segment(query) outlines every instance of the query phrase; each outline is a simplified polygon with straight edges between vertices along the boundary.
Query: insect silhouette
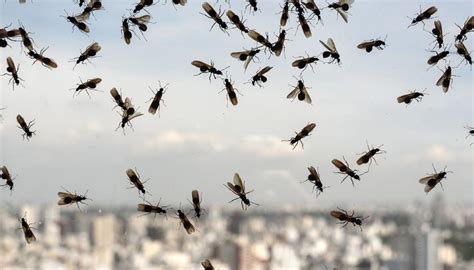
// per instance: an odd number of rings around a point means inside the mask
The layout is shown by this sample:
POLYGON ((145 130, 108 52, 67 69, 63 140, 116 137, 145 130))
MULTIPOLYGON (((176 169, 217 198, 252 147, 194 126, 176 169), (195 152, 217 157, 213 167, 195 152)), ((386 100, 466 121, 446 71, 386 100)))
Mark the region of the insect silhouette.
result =
POLYGON ((303 182, 309 181, 310 182, 313 184, 313 192, 316 188, 317 192, 317 196, 319 196, 321 192, 322 193, 325 188, 329 188, 328 187, 324 187, 321 181, 320 175, 318 171, 312 166, 311 166, 307 168, 310 174, 309 174, 307 179, 304 181, 303 182))
POLYGON ((444 38, 442 24, 440 20, 435 20, 434 23, 434 28, 428 33, 432 34, 435 39, 433 42, 436 42, 435 46, 435 48, 437 43, 439 49, 441 49, 443 47, 444 43, 444 38))
POLYGON ((412 20, 411 24, 408 27, 414 26, 420 22, 424 25, 424 20, 427 20, 431 18, 431 16, 437 12, 437 8, 434 6, 432 6, 425 10, 426 11, 421 12, 421 6, 420 9, 420 13, 416 15, 416 17, 412 19, 408 17, 408 18, 412 20))
POLYGON ((287 23, 289 16, 289 0, 285 0, 284 4, 282 8, 280 20, 280 27, 285 27, 287 23))
POLYGON ((254 191, 255 190, 253 190, 246 192, 245 187, 245 182, 243 182, 239 174, 235 172, 233 180, 233 184, 227 181, 227 185, 223 185, 232 192, 238 197, 235 198, 228 202, 230 203, 238 199, 241 199, 241 206, 243 210, 245 210, 252 204, 259 206, 260 205, 256 203, 251 201, 247 198, 247 194, 248 194, 254 191))
POLYGON ((19 114, 18 114, 16 118, 19 125, 20 125, 18 128, 22 129, 24 133, 23 132, 22 136, 24 140, 25 138, 28 140, 34 135, 36 131, 31 131, 32 126, 35 124, 35 120, 34 119, 27 124, 26 123, 23 117, 19 114))
POLYGON ((150 15, 142 15, 144 16, 136 17, 129 17, 128 20, 139 28, 139 30, 143 32, 147 31, 148 27, 147 25, 150 21, 151 17, 150 15))
POLYGON ((232 80, 227 78, 223 80, 225 87, 221 92, 225 90, 226 90, 227 94, 227 98, 231 100, 232 105, 236 106, 238 103, 238 101, 236 93, 238 91, 237 89, 233 87, 233 82, 231 81, 232 80))
POLYGON ((229 9, 226 13, 227 16, 230 21, 238 29, 242 32, 247 33, 249 32, 248 28, 244 25, 244 23, 240 18, 240 17, 230 10, 229 9))
POLYGON ((11 57, 7 57, 6 62, 7 60, 7 73, 5 73, 1 76, 9 75, 11 77, 9 80, 9 84, 11 83, 14 91, 15 84, 16 86, 20 85, 20 82, 24 80, 19 77, 18 73, 20 66, 19 64, 17 69, 11 57))
POLYGON ((187 0, 172 0, 173 5, 178 5, 178 4, 182 6, 186 6, 185 5, 187 2, 187 0))
POLYGON ((455 47, 457 48, 457 53, 464 58, 463 61, 466 61, 468 64, 472 66, 472 59, 470 53, 465 46, 462 41, 458 41, 460 42, 455 43, 455 47))
POLYGON ((335 2, 328 5, 328 8, 334 9, 343 19, 347 24, 348 22, 348 14, 347 12, 350 8, 354 1, 355 0, 340 0, 337 2, 335 2))
POLYGON ((427 193, 429 192, 439 183, 443 189, 443 187, 441 181, 446 178, 448 172, 449 173, 454 173, 451 171, 446 171, 447 166, 442 170, 443 171, 437 172, 434 166, 434 164, 432 164, 432 166, 434 170, 434 174, 429 175, 424 177, 419 180, 419 183, 424 184, 425 186, 424 190, 426 194, 427 193))
POLYGON ((321 11, 316 4, 314 0, 306 0, 306 2, 302 2, 306 9, 310 10, 312 13, 311 17, 309 17, 309 20, 315 17, 319 18, 318 19, 318 23, 320 21, 322 21, 321 16, 321 11))
POLYGON ((192 193, 192 203, 191 203, 193 207, 195 214, 196 217, 200 219, 201 213, 204 210, 201 208, 201 204, 202 200, 200 197, 198 190, 193 190, 192 193))
POLYGON ((442 86, 443 92, 448 92, 450 86, 453 80, 452 77, 452 70, 451 66, 447 66, 441 77, 440 77, 436 83, 437 86, 442 86))
POLYGON ((271 51, 275 53, 276 56, 280 56, 285 47, 284 44, 284 43, 286 39, 286 32, 285 30, 281 30, 280 35, 279 33, 277 41, 272 45, 271 51))
POLYGON ((474 28, 474 16, 472 16, 466 20, 462 28, 460 26, 456 24, 456 26, 460 29, 460 33, 455 37, 455 41, 463 41, 467 38, 466 35, 467 33, 471 32, 474 28))
POLYGON ((268 50, 272 51, 273 45, 268 39, 268 35, 267 37, 265 37, 256 31, 254 30, 249 30, 248 32, 248 36, 255 41, 265 47, 265 49, 270 49, 268 50))
POLYGON ((244 70, 246 70, 251 61, 254 61, 255 63, 254 59, 257 58, 258 60, 257 54, 262 50, 258 49, 253 49, 249 50, 236 52, 232 52, 230 55, 235 58, 241 61, 244 61, 244 70))
MULTIPOLYGON (((25 239, 28 244, 30 244, 35 241, 36 241, 36 238, 32 230, 33 227, 30 227, 31 224, 28 223, 25 217, 24 217, 20 219, 20 220, 25 239)), ((26 214, 25 215, 26 217, 26 214)))
POLYGON ((449 55, 450 52, 447 50, 446 50, 439 52, 439 53, 435 51, 430 51, 435 53, 436 54, 432 56, 427 60, 427 64, 431 65, 431 67, 430 68, 437 64, 439 61, 445 58, 449 55))
POLYGON ((140 2, 136 4, 134 9, 133 12, 133 13, 137 13, 146 7, 152 6, 154 1, 152 0, 140 0, 140 2))
MULTIPOLYGON (((468 133, 465 138, 466 140, 469 137, 474 136, 474 127, 467 126, 463 127, 468 130, 468 133)), ((474 143, 469 144, 472 146, 474 143)))
POLYGON ((184 212, 180 209, 178 209, 176 214, 177 216, 180 220, 180 222, 183 226, 187 233, 188 234, 190 235, 191 234, 196 230, 194 226, 189 220, 184 212))
POLYGON ((38 61, 44 66, 51 69, 52 68, 57 68, 58 66, 56 62, 53 59, 43 56, 44 52, 49 48, 43 48, 38 54, 37 52, 33 50, 28 52, 28 55, 30 58, 35 60, 33 63, 33 64, 37 62, 38 61))
POLYGON ((81 53, 79 57, 75 58, 76 59, 74 67, 74 69, 76 65, 80 63, 85 63, 86 59, 88 62, 90 57, 91 58, 96 57, 97 53, 101 50, 101 47, 98 42, 95 42, 93 43, 87 47, 85 51, 81 53))
POLYGON ((100 0, 93 0, 89 1, 89 2, 87 6, 86 6, 81 14, 76 17, 78 17, 82 20, 85 20, 89 19, 90 15, 91 14, 95 11, 102 9, 102 4, 100 0))
POLYGON ((209 259, 205 259, 205 260, 201 262, 201 264, 204 269, 205 270, 213 270, 215 269, 213 265, 212 264, 209 259))
POLYGON ((352 214, 348 214, 348 212, 338 207, 338 210, 334 210, 330 212, 330 215, 338 219, 340 224, 343 224, 343 228, 347 226, 350 222, 353 226, 359 226, 361 231, 362 231, 362 221, 368 218, 369 216, 363 218, 360 216, 354 216, 356 212, 352 211, 352 214))
POLYGON ((412 101, 413 100, 417 100, 415 101, 420 102, 425 95, 429 95, 423 91, 421 92, 417 92, 416 90, 414 91, 409 91, 409 93, 401 96, 397 97, 397 102, 400 103, 410 104, 412 101))
POLYGON ((167 206, 160 207, 161 197, 159 201, 156 205, 152 205, 151 203, 147 202, 147 204, 141 203, 137 205, 137 211, 142 212, 144 212, 145 213, 141 216, 145 215, 148 215, 152 213, 153 213, 156 218, 157 213, 159 215, 165 215, 166 217, 167 211, 167 206))
MULTIPOLYGON (((128 125, 133 131, 133 125, 131 124, 131 120, 133 120, 133 119, 143 115, 143 113, 138 112, 134 109, 130 107, 127 107, 127 110, 123 110, 121 116, 122 117, 121 121, 117 127, 116 130, 121 127, 123 131, 124 135, 125 133, 125 126, 128 125), (132 111, 134 112, 132 113, 128 113, 132 111)), ((126 101, 127 103, 127 98, 126 101)))
POLYGON ((5 180, 5 184, 1 185, 0 186, 8 186, 10 191, 12 191, 14 186, 13 180, 15 179, 11 177, 11 175, 8 170, 6 166, 2 166, 0 169, 1 173, 0 178, 4 180, 5 180))
POLYGON ((72 28, 77 27, 81 32, 85 33, 89 33, 90 31, 90 30, 88 26, 83 20, 85 19, 84 17, 79 15, 77 16, 70 16, 66 13, 65 19, 68 21, 72 24, 72 28))
POLYGON ((368 53, 370 53, 371 52, 373 48, 377 48, 379 50, 383 50, 386 46, 385 40, 373 39, 374 40, 365 41, 361 43, 356 48, 363 49, 368 53))
POLYGON ((267 77, 263 74, 265 74, 270 71, 273 67, 267 66, 263 68, 256 72, 256 74, 252 76, 251 81, 251 82, 254 87, 256 83, 259 87, 263 87, 262 86, 260 83, 260 82, 264 83, 268 81, 267 77))
POLYGON ((359 155, 363 155, 355 162, 359 165, 365 164, 369 163, 369 170, 373 160, 377 165, 377 162, 375 158, 375 155, 379 154, 383 154, 387 152, 381 149, 382 145, 376 148, 372 147, 369 147, 368 142, 366 142, 368 151, 365 151, 359 154, 359 155))
POLYGON ((249 8, 249 10, 254 12, 258 11, 260 9, 256 6, 258 5, 257 0, 247 0, 248 3, 245 8, 249 8))
POLYGON ((146 181, 142 182, 138 173, 139 172, 135 172, 132 168, 131 170, 130 168, 126 170, 126 173, 132 185, 130 188, 134 188, 135 186, 139 192, 139 196, 141 191, 143 197, 147 192, 144 187, 144 183, 145 183, 151 179, 147 179, 146 181))
POLYGON ((304 101, 309 104, 313 103, 312 102, 311 98, 308 92, 307 91, 309 88, 304 85, 304 81, 301 79, 299 79, 297 83, 297 86, 291 86, 295 88, 287 95, 287 99, 291 99, 293 100, 297 97, 299 101, 304 101))
POLYGON ((292 66, 302 70, 301 72, 303 72, 308 66, 311 67, 311 68, 314 73, 313 64, 316 64, 319 59, 318 57, 312 56, 307 55, 307 57, 302 57, 292 62, 292 66))
POLYGON ((30 51, 34 50, 33 46, 33 42, 31 38, 29 37, 29 33, 25 30, 24 26, 20 23, 20 27, 18 28, 22 41, 22 45, 24 46, 30 51))
POLYGON ((291 10, 292 12, 295 8, 296 9, 296 13, 304 13, 305 11, 305 10, 302 5, 301 6, 300 0, 291 0, 289 1, 293 4, 293 8, 291 10))
POLYGON ((325 44, 324 42, 320 40, 320 42, 327 50, 322 53, 324 59, 325 58, 331 57, 333 59, 328 62, 331 63, 337 61, 338 64, 340 64, 340 56, 338 52, 335 44, 332 38, 328 38, 327 42, 325 44))
POLYGON ((161 85, 161 82, 159 82, 159 86, 160 86, 159 90, 155 92, 150 88, 150 89, 154 95, 149 101, 152 100, 148 110, 149 113, 154 115, 158 110, 158 114, 160 110, 160 103, 163 103, 164 105, 164 101, 162 98, 163 94, 166 92, 167 86, 170 84, 166 84, 163 88, 161 85))
POLYGON ((78 209, 82 211, 79 205, 79 203, 87 205, 84 201, 87 200, 92 200, 88 198, 87 199, 87 194, 88 190, 84 195, 77 195, 75 192, 74 194, 70 192, 63 188, 66 192, 58 192, 57 194, 60 199, 57 203, 60 206, 66 205, 68 206, 75 203, 77 205, 78 209))
POLYGON ((201 61, 196 60, 191 62, 192 65, 199 68, 201 73, 194 75, 197 76, 204 73, 209 73, 209 81, 211 81, 211 76, 215 77, 213 78, 215 79, 217 78, 216 75, 220 76, 224 73, 222 71, 228 68, 228 67, 225 68, 221 70, 219 70, 214 67, 214 64, 211 60, 211 64, 208 64, 201 61))
POLYGON ((132 33, 129 26, 128 20, 127 18, 123 18, 122 23, 122 32, 124 40, 127 45, 130 44, 132 37, 132 33))
POLYGON ((297 26, 300 26, 306 38, 308 38, 312 36, 311 30, 308 23, 306 17, 305 19, 304 13, 300 12, 298 12, 298 19, 299 25, 297 26))
POLYGON ((211 27, 210 30, 217 24, 223 32, 227 33, 228 26, 227 25, 222 19, 223 12, 221 13, 220 9, 218 14, 214 9, 208 2, 204 2, 202 5, 203 10, 207 13, 207 15, 202 13, 205 16, 213 20, 214 20, 214 22, 211 27))
POLYGON ((341 174, 346 174, 346 176, 342 179, 341 183, 343 182, 349 177, 353 186, 354 186, 354 182, 353 179, 360 181, 360 176, 368 172, 369 171, 364 172, 364 173, 359 175, 357 174, 357 170, 353 170, 349 167, 348 163, 344 157, 343 158, 344 162, 345 160, 345 164, 341 161, 337 159, 333 159, 332 162, 335 167, 339 169, 339 172, 335 172, 341 174))
POLYGON ((293 148, 294 149, 297 147, 298 143, 302 143, 301 144, 302 149, 304 149, 304 145, 302 139, 310 135, 311 131, 316 127, 316 124, 314 123, 309 123, 298 133, 294 132, 296 133, 296 136, 288 140, 282 140, 285 141, 289 141, 293 148))
POLYGON ((103 80, 100 78, 92 78, 94 79, 90 79, 85 82, 81 82, 76 88, 74 94, 78 94, 84 90, 89 96, 90 97, 88 90, 93 90, 97 91, 99 90, 96 90, 97 85, 103 80))
POLYGON ((121 94, 120 95, 116 88, 112 88, 110 91, 111 96, 112 96, 114 101, 117 105, 115 106, 119 106, 122 110, 127 111, 128 114, 133 114, 135 111, 132 105, 131 104, 130 99, 126 98, 125 103, 123 100, 121 94))
POLYGON ((11 24, 3 28, 0 28, 0 47, 4 48, 8 46, 9 46, 7 40, 12 41, 14 40, 12 38, 19 36, 21 37, 21 32, 17 29, 7 30, 7 28, 11 26, 11 24))

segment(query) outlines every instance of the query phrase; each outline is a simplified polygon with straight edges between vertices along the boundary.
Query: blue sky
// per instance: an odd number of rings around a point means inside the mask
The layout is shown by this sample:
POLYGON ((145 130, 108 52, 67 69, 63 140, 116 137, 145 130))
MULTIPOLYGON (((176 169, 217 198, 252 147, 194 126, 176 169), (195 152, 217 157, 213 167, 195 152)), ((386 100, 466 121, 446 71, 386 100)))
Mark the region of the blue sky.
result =
MULTIPOLYGON (((121 39, 121 19, 133 5, 133 1, 103 1, 105 8, 90 19, 91 34, 87 35, 71 30, 71 25, 60 15, 78 13, 80 9, 70 1, 36 1, 21 5, 14 1, 1 2, 1 26, 22 23, 31 34, 38 48, 49 46, 46 55, 56 60, 60 68, 51 71, 31 61, 21 51, 19 43, 0 51, 2 70, 5 70, 5 57, 10 56, 19 64, 25 87, 12 90, 6 76, 1 79, 0 106, 9 108, 2 112, 4 120, 0 125, 0 160, 17 176, 15 189, 11 197, 6 189, 0 199, 9 202, 54 202, 61 186, 80 192, 88 190, 95 203, 127 204, 139 201, 136 191, 127 189, 126 168, 137 167, 144 178, 152 178, 146 185, 157 201, 159 197, 172 203, 184 202, 193 189, 200 189, 207 204, 224 204, 233 197, 222 185, 238 171, 253 192, 251 198, 260 203, 269 205, 277 201, 300 204, 329 202, 335 204, 373 201, 386 202, 409 202, 416 199, 427 200, 440 190, 439 186, 426 197, 417 179, 432 171, 431 164, 454 171, 444 183, 444 194, 450 202, 473 202, 473 149, 464 138, 467 132, 462 126, 473 125, 472 71, 464 63, 454 70, 454 86, 445 94, 435 84, 442 72, 435 68, 427 70, 426 60, 433 54, 427 51, 433 38, 418 25, 407 29, 411 17, 422 7, 438 6, 437 17, 442 21, 447 42, 451 45, 458 30, 454 23, 462 24, 472 13, 472 2, 355 1, 347 25, 330 10, 322 10, 324 24, 314 25, 312 38, 306 39, 296 25, 295 15, 290 16, 285 54, 279 57, 260 55, 260 63, 252 63, 244 74, 243 64, 231 57, 229 53, 254 47, 256 43, 233 28, 228 36, 216 28, 209 32, 211 21, 200 14, 202 0, 174 9, 170 3, 147 8, 153 17, 145 40, 134 37, 130 46, 121 39), (128 130, 126 136, 114 129, 120 120, 109 94, 111 87, 119 88, 145 114, 151 94, 148 87, 158 88, 158 81, 171 84, 164 96, 167 106, 162 108, 160 117, 147 114, 133 121, 135 132, 128 130), (290 66, 296 56, 320 54, 324 49, 318 41, 329 38, 333 38, 341 56, 342 66, 317 63, 314 73, 309 69, 302 75, 313 100, 313 106, 285 99, 300 72, 290 66), (344 155, 354 169, 358 153, 366 150, 365 140, 376 146, 383 144, 387 154, 378 156, 378 161, 354 188, 348 182, 342 183, 330 160, 344 155), (194 59, 208 62, 212 59, 218 67, 231 66, 227 71, 242 94, 237 107, 227 106, 224 93, 217 94, 224 86, 220 80, 208 81, 207 76, 193 76, 198 70, 190 64, 194 59), (309 165, 319 167, 323 183, 332 187, 316 200, 309 183, 299 184, 306 178, 309 165), (67 62, 94 41, 99 42, 103 48, 92 64, 79 65, 73 70, 73 63, 67 62), (309 122, 317 123, 313 135, 304 140, 306 149, 293 149, 280 140, 289 138, 309 122), (101 76, 100 92, 93 92, 91 100, 85 93, 73 98, 70 89, 80 81, 101 76), (14 119, 19 112, 27 119, 35 118, 37 134, 30 142, 23 141, 14 119), (421 102, 407 106, 396 103, 396 97, 412 90, 426 88, 429 95, 421 102), (362 41, 387 36, 387 49, 368 54, 355 47, 362 41), (267 65, 275 67, 268 74, 269 80, 262 89, 245 84, 257 69, 267 65)), ((275 1, 259 1, 262 12, 244 14, 249 27, 263 33, 268 32, 274 41, 279 27, 279 3, 275 1)), ((231 1, 231 9, 239 15, 244 6, 243 1, 231 1)), ((457 65, 462 59, 453 54, 449 57, 451 65, 457 65)), ((468 34, 467 48, 472 48, 472 34, 468 34)))

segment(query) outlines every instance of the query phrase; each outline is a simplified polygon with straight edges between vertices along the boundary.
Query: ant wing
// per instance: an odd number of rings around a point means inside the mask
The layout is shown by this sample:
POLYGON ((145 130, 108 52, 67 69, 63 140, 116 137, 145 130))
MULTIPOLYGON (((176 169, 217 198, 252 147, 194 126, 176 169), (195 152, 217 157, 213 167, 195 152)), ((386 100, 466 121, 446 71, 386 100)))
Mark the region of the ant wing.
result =
POLYGON ((328 38, 327 43, 327 44, 332 52, 337 52, 337 49, 335 44, 332 38, 328 38))
POLYGON ((214 269, 214 268, 209 259, 205 259, 205 260, 201 262, 201 264, 204 268, 205 270, 209 270, 214 269))
POLYGON ((334 159, 331 161, 334 166, 335 166, 342 172, 348 171, 349 169, 344 163, 337 159, 334 159))
POLYGON ((266 73, 272 69, 274 67, 267 66, 265 67, 258 72, 257 71, 257 75, 262 75, 266 73))
POLYGON ((91 79, 86 82, 86 84, 92 83, 94 84, 98 84, 103 80, 100 78, 93 78, 95 79, 91 79))
POLYGON ((235 185, 231 184, 233 183, 227 182, 227 186, 234 194, 239 195, 240 195, 241 191, 240 186, 235 185))
POLYGON ((245 185, 244 185, 242 180, 239 174, 235 172, 233 180, 234 184, 234 187, 238 188, 238 190, 239 188, 241 193, 245 193, 245 185))
POLYGON ((316 177, 317 178, 318 178, 318 174, 316 170, 313 166, 309 166, 311 167, 308 167, 308 169, 311 174, 312 175, 316 177))
POLYGON ((334 211, 334 210, 330 212, 330 215, 340 220, 342 220, 346 219, 347 216, 345 216, 347 215, 339 211, 334 211))
POLYGON ((183 225, 185 229, 188 234, 193 234, 191 233, 195 232, 195 227, 193 225, 185 215, 184 218, 182 220, 183 225))
POLYGON ((455 47, 459 50, 457 51, 462 51, 463 53, 461 54, 466 54, 468 52, 465 46, 462 41, 458 41, 460 42, 455 43, 455 47))
POLYGON ((409 102, 412 98, 412 94, 410 93, 411 94, 407 94, 397 97, 398 104, 399 103, 405 103, 409 102))
POLYGON ((307 62, 307 59, 305 58, 301 58, 303 59, 294 60, 296 61, 292 62, 292 66, 294 67, 298 67, 302 64, 303 64, 307 62))
POLYGON ((193 190, 192 193, 192 201, 194 205, 196 205, 200 203, 199 193, 198 190, 193 190))
POLYGON ((41 60, 42 63, 52 68, 57 68, 58 66, 56 62, 52 59, 51 58, 47 58, 48 60, 50 60, 45 63, 44 59, 47 59, 45 58, 42 59, 44 60, 41 60))
POLYGON ((2 166, 1 169, 2 173, 2 177, 10 178, 10 175, 8 170, 6 166, 2 166))
POLYGON ((369 41, 361 43, 356 47, 360 49, 365 49, 369 47, 373 47, 374 45, 374 41, 369 41))
POLYGON ((202 7, 207 14, 212 17, 214 17, 210 15, 212 14, 217 14, 217 13, 214 9, 208 2, 204 2, 202 5, 202 7))
POLYGON ((424 190, 426 194, 427 193, 433 189, 441 180, 442 179, 438 179, 435 178, 431 179, 426 183, 424 190))
POLYGON ((423 12, 423 15, 428 16, 430 16, 437 12, 437 8, 434 6, 433 6, 429 8, 423 12))
POLYGON ((101 47, 98 42, 94 42, 94 43, 87 47, 83 54, 84 55, 89 55, 90 52, 93 51, 97 52, 102 49, 101 48, 101 47))
POLYGON ((267 39, 261 35, 261 34, 254 30, 249 30, 248 35, 251 38, 255 41, 263 45, 263 41, 267 39))
POLYGON ((297 94, 299 93, 299 89, 297 85, 287 96, 288 99, 292 99, 296 98, 297 94))
POLYGON ((16 68, 14 63, 11 57, 9 57, 6 59, 8 67, 11 70, 7 70, 11 73, 16 73, 16 68))
POLYGON ((423 184, 427 184, 430 181, 436 179, 436 175, 430 175, 425 177, 424 177, 419 180, 419 183, 423 184))
POLYGON ((130 116, 128 120, 131 121, 133 119, 143 115, 143 113, 138 112, 136 113, 131 116, 130 116))
POLYGON ((149 212, 145 210, 147 210, 151 207, 150 206, 146 204, 141 204, 141 203, 137 205, 137 211, 144 212, 149 212))
POLYGON ((474 27, 474 16, 471 16, 465 23, 463 27, 463 29, 469 30, 469 31, 473 29, 474 27))
POLYGON ((74 194, 69 193, 65 192, 58 192, 57 195, 61 198, 69 198, 67 197, 71 198, 74 197, 74 194))
POLYGON ((23 127, 27 127, 26 123, 23 117, 19 114, 18 114, 16 118, 19 125, 23 128, 23 127))
MULTIPOLYGON (((312 100, 308 92, 307 93, 307 88, 305 87, 303 87, 302 92, 304 93, 305 97, 304 101, 309 104, 313 103, 312 102, 312 100)), ((313 127, 312 127, 311 130, 315 128, 313 127)))
POLYGON ((121 103, 119 104, 123 103, 121 95, 119 94, 116 88, 112 88, 110 91, 111 96, 113 97, 116 102, 117 103, 121 103))
MULTIPOLYGON (((315 123, 312 123, 308 124, 308 125, 304 127, 302 131, 306 131, 304 132, 309 133, 316 127, 316 124, 315 123)), ((307 95, 307 92, 306 93, 307 95)))
POLYGON ((143 24, 146 24, 150 22, 151 16, 149 15, 145 15, 138 17, 134 17, 136 20, 143 24))
POLYGON ((338 13, 343 19, 347 24, 348 22, 348 18, 347 13, 342 10, 343 9, 337 8, 336 10, 338 13))
POLYGON ((438 32, 439 34, 437 35, 442 37, 443 35, 442 25, 440 20, 437 20, 434 22, 435 28, 438 32))
POLYGON ((244 55, 247 59, 249 55, 249 51, 241 51, 239 52, 233 52, 230 54, 231 56, 240 60, 243 58, 244 55))
POLYGON ((209 70, 213 67, 212 66, 201 61, 196 60, 191 62, 192 65, 197 67, 201 69, 202 68, 207 68, 205 69, 209 70))
POLYGON ((126 172, 127 176, 130 178, 135 178, 139 179, 138 178, 135 172, 131 169, 127 169, 126 172))
POLYGON ((36 237, 35 236, 31 230, 31 229, 28 228, 27 230, 24 229, 25 238, 28 244, 30 244, 35 241, 36 241, 36 237))
POLYGON ((369 153, 367 153, 363 155, 355 162, 359 165, 363 165, 362 164, 366 163, 366 162, 368 158, 369 153))

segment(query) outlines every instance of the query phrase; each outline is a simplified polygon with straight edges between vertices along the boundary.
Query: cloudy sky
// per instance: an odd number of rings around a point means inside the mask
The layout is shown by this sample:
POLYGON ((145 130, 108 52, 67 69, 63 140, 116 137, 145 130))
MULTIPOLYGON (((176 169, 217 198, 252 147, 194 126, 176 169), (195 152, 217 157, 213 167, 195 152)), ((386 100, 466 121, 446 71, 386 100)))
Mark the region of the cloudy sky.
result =
MULTIPOLYGON (((7 203, 34 202, 54 202, 61 186, 80 193, 88 189, 94 204, 132 204, 139 201, 136 191, 129 189, 125 169, 137 167, 143 179, 152 178, 144 186, 154 195, 148 200, 174 203, 185 202, 194 188, 203 192, 204 204, 225 204, 234 196, 222 186, 238 171, 250 189, 255 189, 250 198, 266 207, 278 202, 293 204, 347 204, 363 202, 409 203, 416 199, 427 201, 440 190, 440 186, 426 196, 418 179, 432 172, 431 164, 454 171, 444 183, 444 194, 450 202, 473 202, 473 139, 464 139, 468 131, 462 126, 473 125, 473 90, 472 71, 463 63, 452 72, 456 75, 452 89, 446 94, 435 84, 442 73, 438 68, 426 69, 433 37, 422 29, 422 23, 407 29, 411 18, 421 7, 438 6, 437 16, 443 23, 446 43, 453 46, 453 37, 458 31, 454 23, 462 24, 472 13, 472 1, 415 2, 411 1, 356 1, 351 10, 348 25, 329 8, 322 11, 323 23, 314 25, 312 38, 307 39, 297 27, 296 15, 290 15, 285 55, 279 57, 260 55, 260 63, 252 63, 245 73, 242 63, 230 57, 230 53, 255 46, 255 42, 234 29, 227 35, 216 28, 209 32, 212 22, 200 14, 202 1, 191 1, 184 7, 158 4, 147 9, 153 17, 145 38, 134 36, 130 45, 126 45, 121 36, 121 19, 131 11, 134 1, 103 1, 105 8, 90 18, 90 35, 75 31, 62 15, 79 13, 80 9, 71 1, 33 1, 23 5, 11 0, 1 2, 0 26, 22 23, 31 34, 37 48, 50 46, 45 55, 55 59, 60 67, 50 71, 26 57, 19 42, 1 50, 1 69, 5 70, 8 55, 20 66, 20 75, 24 80, 24 87, 10 88, 7 76, 1 77, 0 106, 5 108, 0 126, 0 163, 5 164, 16 178, 13 195, 6 189, 0 191, 0 201, 7 203), (319 41, 333 38, 341 56, 342 66, 317 63, 314 73, 309 69, 302 75, 313 100, 313 105, 285 99, 300 72, 290 66, 295 57, 307 54, 318 55, 324 50, 319 41), (376 157, 378 162, 353 188, 349 182, 339 183, 342 178, 331 163, 332 159, 346 157, 352 167, 365 171, 367 167, 356 167, 357 154, 366 150, 366 140, 375 146, 383 145, 387 153, 376 157), (208 81, 207 76, 193 76, 199 71, 189 63, 194 60, 208 62, 212 59, 218 68, 229 66, 228 73, 241 93, 238 107, 228 106, 224 93, 217 93, 224 87, 221 80, 208 81), (122 90, 145 115, 133 120, 134 130, 126 129, 126 135, 115 129, 120 120, 109 93, 112 86, 122 90), (166 107, 161 108, 161 117, 146 113, 152 88, 158 87, 158 81, 171 84, 164 96, 166 107), (301 184, 310 165, 318 167, 324 184, 331 187, 316 199, 309 183, 301 184), (74 66, 70 61, 94 41, 99 42, 103 49, 91 64, 74 66), (310 122, 318 124, 311 136, 304 140, 305 149, 291 147, 285 140, 310 122), (98 87, 102 92, 91 92, 91 99, 84 93, 74 97, 71 89, 80 81, 95 77, 104 79, 98 87), (23 141, 15 119, 20 112, 26 120, 36 119, 36 135, 29 141, 23 141), (422 102, 405 106, 396 102, 396 97, 412 90, 425 90, 429 93, 422 102), (275 67, 268 74, 269 80, 262 89, 246 83, 254 72, 266 65, 275 67), (361 41, 386 37, 386 50, 369 53, 355 48, 361 41)), ((279 26, 279 4, 275 1, 258 1, 262 11, 254 14, 244 13, 248 26, 275 39, 279 26)), ((231 0, 231 10, 240 15, 245 5, 244 1, 231 0)), ((454 53, 447 59, 453 67, 462 59, 454 53)), ((472 33, 465 45, 472 49, 472 33)), ((221 1, 224 10, 228 5, 221 1)))

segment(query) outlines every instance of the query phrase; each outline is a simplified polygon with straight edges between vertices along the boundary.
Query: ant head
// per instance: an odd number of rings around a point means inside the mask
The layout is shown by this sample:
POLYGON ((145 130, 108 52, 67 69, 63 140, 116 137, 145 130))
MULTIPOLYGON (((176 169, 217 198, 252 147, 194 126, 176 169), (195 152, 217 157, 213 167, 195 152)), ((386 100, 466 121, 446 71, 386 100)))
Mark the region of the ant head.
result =
POLYGON ((5 48, 8 44, 6 40, 4 39, 0 39, 0 47, 5 48))

